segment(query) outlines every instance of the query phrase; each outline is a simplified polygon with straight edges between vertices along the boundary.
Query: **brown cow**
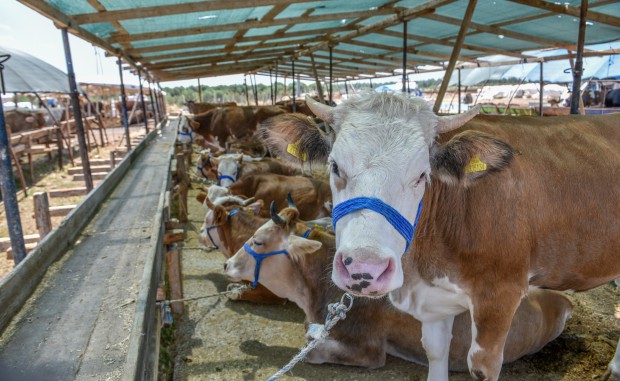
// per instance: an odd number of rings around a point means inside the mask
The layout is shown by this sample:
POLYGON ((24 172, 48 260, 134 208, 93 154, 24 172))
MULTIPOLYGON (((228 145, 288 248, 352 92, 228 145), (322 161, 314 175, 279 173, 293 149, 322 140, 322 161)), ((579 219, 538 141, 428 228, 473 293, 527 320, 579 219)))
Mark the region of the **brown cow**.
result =
POLYGON ((268 158, 258 159, 250 158, 245 155, 233 154, 228 154, 211 159, 212 165, 217 168, 217 173, 218 185, 229 187, 236 181, 244 177, 255 174, 264 173, 269 173, 287 176, 294 176, 302 174, 300 170, 290 165, 279 160, 268 158))
MULTIPOLYGON (((316 179, 298 176, 286 176, 274 174, 259 174, 243 177, 229 187, 234 195, 243 195, 260 199, 267 203, 276 202, 276 207, 283 208, 287 203, 286 199, 289 192, 299 207, 301 215, 304 220, 311 220, 320 218, 330 216, 331 212, 331 192, 327 183, 316 179)), ((269 211, 261 211, 262 215, 269 216, 269 211)))
POLYGON ((190 112, 194 115, 204 113, 216 108, 221 107, 233 107, 238 105, 234 102, 216 103, 207 103, 195 102, 191 100, 187 102, 187 106, 190 112))
MULTIPOLYGON (((208 247, 212 247, 218 250, 228 258, 239 249, 251 234, 267 220, 256 215, 262 206, 262 200, 251 204, 252 200, 243 200, 236 197, 225 196, 217 199, 212 203, 203 192, 196 199, 208 208, 199 236, 199 242, 208 247)), ((255 288, 242 291, 236 300, 241 300, 265 304, 283 304, 287 300, 278 297, 264 287, 259 284, 255 288)))
MULTIPOLYGON (((306 323, 324 324, 328 304, 339 300, 343 292, 336 289, 324 274, 330 271, 335 250, 335 239, 333 235, 316 230, 309 231, 308 239, 299 237, 308 234, 308 227, 299 220, 297 209, 286 208, 259 228, 246 243, 254 252, 264 255, 285 250, 289 255, 273 255, 264 257, 258 270, 258 281, 279 296, 293 301, 306 313, 306 323)), ((354 300, 353 305, 346 318, 333 327, 327 339, 308 354, 305 360, 312 364, 331 363, 376 368, 384 366, 388 354, 410 361, 428 365, 422 342, 421 323, 409 315, 394 308, 386 298, 366 300, 354 300)), ((571 302, 559 292, 533 289, 521 303, 512 322, 504 351, 503 362, 508 363, 528 354, 535 353, 561 333, 572 310, 571 302)), ((455 371, 467 371, 466 359, 471 335, 471 319, 468 313, 462 313, 456 317, 452 333, 453 337, 449 357, 449 369, 455 371)), ((225 265, 226 272, 232 281, 255 281, 256 260, 242 247, 225 265)))
POLYGON ((10 110, 5 112, 5 122, 7 126, 7 131, 10 131, 11 133, 15 133, 24 131, 44 127, 46 122, 44 114, 39 112, 35 112, 15 109, 17 110, 10 110))
MULTIPOLYGON (((503 349, 514 314, 530 286, 581 292, 620 277, 620 204, 617 193, 620 188, 620 132, 617 114, 547 118, 525 117, 479 116, 457 131, 478 112, 477 108, 458 116, 437 117, 424 100, 398 94, 376 93, 352 98, 335 108, 307 100, 316 114, 330 124, 334 134, 324 135, 307 119, 268 119, 272 150, 286 154, 288 145, 296 144, 296 156, 306 155, 306 161, 330 161, 337 246, 332 277, 337 286, 363 296, 389 295, 393 305, 423 321, 423 340, 430 362, 428 379, 448 380, 448 353, 454 316, 468 310, 475 325, 467 358, 471 375, 478 380, 497 380, 501 369, 503 349), (419 228, 412 238, 418 216, 419 228)), ((609 366, 616 379, 620 375, 620 355, 609 366)))

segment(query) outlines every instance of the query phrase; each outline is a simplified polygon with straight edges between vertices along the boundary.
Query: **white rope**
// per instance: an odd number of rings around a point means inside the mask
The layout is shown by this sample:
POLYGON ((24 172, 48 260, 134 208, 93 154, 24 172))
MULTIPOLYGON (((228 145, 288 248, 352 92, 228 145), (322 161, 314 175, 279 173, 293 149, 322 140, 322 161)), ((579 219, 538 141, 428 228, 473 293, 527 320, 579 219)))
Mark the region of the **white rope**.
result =
POLYGON ((240 294, 243 290, 251 288, 249 285, 229 284, 227 287, 227 291, 217 293, 213 294, 193 297, 180 299, 168 300, 164 300, 156 302, 158 304, 168 304, 176 302, 183 302, 192 301, 224 295, 233 294, 233 298, 239 295, 234 295, 238 293, 240 294))
POLYGON ((313 340, 306 344, 297 355, 292 358, 290 362, 269 378, 267 381, 275 381, 295 366, 297 363, 305 358, 309 352, 321 343, 326 339, 331 329, 337 322, 346 318, 346 314, 351 308, 353 304, 353 296, 346 292, 338 303, 329 304, 328 311, 324 325, 318 324, 311 324, 308 330, 308 335, 312 337, 313 340), (348 307, 344 302, 346 297, 349 301, 348 307))

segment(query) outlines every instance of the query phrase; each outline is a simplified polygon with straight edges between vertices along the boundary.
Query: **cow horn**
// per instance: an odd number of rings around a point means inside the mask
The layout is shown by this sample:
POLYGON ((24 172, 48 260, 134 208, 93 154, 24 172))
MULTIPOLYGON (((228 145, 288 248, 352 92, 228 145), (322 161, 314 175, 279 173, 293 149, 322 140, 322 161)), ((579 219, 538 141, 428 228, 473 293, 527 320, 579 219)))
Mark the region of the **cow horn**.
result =
POLYGON ((288 207, 291 208, 298 210, 297 206, 294 201, 290 192, 289 192, 287 196, 288 203, 288 207))
POLYGON ((461 114, 450 116, 444 116, 438 118, 437 131, 439 133, 444 133, 461 127, 462 126, 474 117, 480 112, 480 105, 476 105, 466 112, 461 114))
POLYGON ((333 123, 334 120, 333 115, 333 107, 323 104, 315 100, 307 94, 305 100, 307 105, 314 114, 328 123, 333 123))
POLYGON ((251 197, 249 198, 245 200, 244 199, 243 206, 247 206, 254 202, 255 200, 255 198, 253 197, 251 197))
POLYGON ((275 209, 275 200, 271 202, 270 209, 270 213, 272 221, 276 224, 282 226, 286 225, 286 221, 281 217, 278 215, 275 209))

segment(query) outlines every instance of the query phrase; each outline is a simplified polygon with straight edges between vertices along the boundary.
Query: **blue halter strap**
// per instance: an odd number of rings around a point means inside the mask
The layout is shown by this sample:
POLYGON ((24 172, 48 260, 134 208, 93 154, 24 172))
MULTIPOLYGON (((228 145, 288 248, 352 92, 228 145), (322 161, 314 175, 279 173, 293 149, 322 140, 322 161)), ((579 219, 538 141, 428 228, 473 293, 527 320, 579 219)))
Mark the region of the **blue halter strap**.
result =
POLYGON ((233 182, 233 183, 237 181, 236 178, 230 177, 232 176, 224 175, 218 175, 218 185, 221 185, 221 180, 224 179, 228 179, 233 182))
POLYGON ((179 134, 179 135, 188 136, 190 137, 190 143, 194 142, 193 141, 193 135, 194 129, 190 126, 188 124, 189 132, 180 131, 179 134))
POLYGON ((314 229, 314 225, 313 227, 306 231, 302 236, 303 238, 307 239, 310 234, 311 234, 314 229))
MULTIPOLYGON (((206 232, 211 242, 214 246, 215 249, 219 250, 218 246, 211 235, 211 230, 215 229, 221 226, 222 225, 214 225, 207 227, 204 229, 206 232)), ((228 215, 227 219, 229 219, 240 211, 239 209, 235 209, 231 211, 230 211, 228 215)))
POLYGON ((254 289, 258 284, 259 275, 261 266, 262 260, 270 256, 281 254, 289 255, 288 250, 282 250, 270 252, 262 254, 257 253, 248 246, 247 242, 243 247, 246 251, 249 254, 255 259, 256 263, 254 274, 254 281, 250 284, 254 289))
POLYGON ((205 161, 202 166, 197 165, 196 167, 200 172, 203 176, 203 177, 208 178, 206 174, 204 172, 204 168, 208 165, 210 165, 210 160, 212 156, 210 153, 209 155, 205 161))
POLYGON ((332 211, 332 217, 334 229, 336 229, 337 220, 350 213, 363 209, 368 209, 376 212, 384 216, 389 223, 402 235, 406 242, 406 247, 405 252, 407 251, 413 239, 415 229, 418 223, 422 208, 422 201, 420 201, 417 212, 415 221, 412 226, 407 219, 395 209, 378 198, 364 197, 359 197, 347 200, 335 206, 332 211))

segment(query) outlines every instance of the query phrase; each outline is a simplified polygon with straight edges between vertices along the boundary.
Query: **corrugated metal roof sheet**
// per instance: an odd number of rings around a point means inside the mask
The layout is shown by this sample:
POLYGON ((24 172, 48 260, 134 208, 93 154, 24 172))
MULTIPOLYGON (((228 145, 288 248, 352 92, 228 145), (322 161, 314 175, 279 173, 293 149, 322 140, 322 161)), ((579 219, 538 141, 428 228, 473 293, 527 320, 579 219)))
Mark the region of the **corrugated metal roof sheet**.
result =
MULTIPOLYGON (((309 77, 313 76, 310 54, 314 55, 318 76, 325 77, 329 74, 328 46, 332 45, 334 78, 357 78, 381 72, 389 73, 402 67, 403 19, 407 20, 407 68, 413 71, 426 64, 425 69, 443 68, 450 57, 469 0, 358 0, 354 1, 256 0, 19 0, 85 39, 125 59, 134 66, 141 65, 160 81, 243 73, 264 73, 278 65, 279 72, 291 74, 291 59, 297 60, 296 73, 309 77)), ((565 0, 560 4, 545 0, 478 0, 460 55, 460 63, 478 65, 486 55, 500 54, 524 60, 533 58, 521 52, 534 49, 555 48, 576 50, 578 33, 580 0, 565 0)), ((620 0, 589 1, 586 45, 620 40, 620 0)))

